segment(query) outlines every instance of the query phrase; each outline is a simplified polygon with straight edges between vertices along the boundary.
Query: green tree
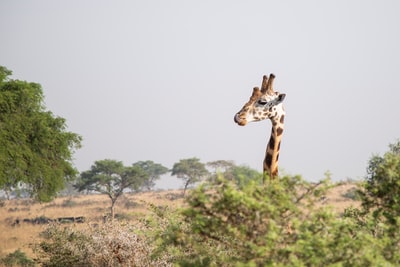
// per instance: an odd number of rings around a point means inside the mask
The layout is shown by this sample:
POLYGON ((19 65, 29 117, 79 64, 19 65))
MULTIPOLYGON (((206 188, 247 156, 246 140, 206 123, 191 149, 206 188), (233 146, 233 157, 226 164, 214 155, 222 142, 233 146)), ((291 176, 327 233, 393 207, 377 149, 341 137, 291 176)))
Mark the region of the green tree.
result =
POLYGON ((148 179, 145 180, 143 186, 144 187, 149 191, 155 186, 155 181, 161 178, 160 177, 160 176, 168 172, 170 170, 168 168, 162 165, 149 160, 145 161, 140 161, 133 164, 133 166, 138 166, 144 170, 148 175, 148 179))
POLYGON ((207 162, 206 165, 213 169, 214 169, 214 174, 218 173, 218 172, 222 173, 225 172, 236 165, 234 163, 233 161, 221 160, 216 160, 218 161, 207 162))
POLYGON ((224 174, 229 170, 235 166, 235 164, 233 161, 221 160, 217 160, 215 161, 207 162, 206 165, 208 167, 212 170, 208 178, 209 181, 212 182, 216 180, 219 174, 224 173, 224 174))
POLYGON ((92 169, 82 172, 75 186, 79 191, 87 190, 90 191, 95 191, 107 195, 111 201, 110 213, 111 211, 111 218, 114 219, 115 213, 115 204, 117 200, 123 193, 125 189, 138 190, 149 176, 138 166, 125 167, 121 161, 106 159, 104 160, 97 161, 90 167, 92 169))
POLYGON ((206 177, 209 173, 206 168, 205 164, 201 163, 199 159, 197 158, 190 158, 186 159, 183 159, 173 165, 172 172, 172 176, 176 176, 184 181, 184 190, 183 195, 185 195, 185 193, 189 185, 193 184, 200 181, 202 178, 206 177))
POLYGON ((222 174, 225 179, 235 181, 241 188, 245 184, 251 181, 262 181, 262 174, 255 170, 245 165, 235 165, 233 161, 218 160, 216 161, 208 162, 207 165, 208 166, 215 170, 210 177, 211 182, 217 179, 218 175, 222 174))
POLYGON ((389 145, 389 151, 382 156, 376 155, 370 159, 367 169, 367 175, 363 190, 360 192, 361 194, 363 208, 367 211, 371 210, 376 219, 383 218, 392 224, 396 224, 397 217, 400 217, 400 140, 395 143, 389 145))
POLYGON ((82 138, 77 134, 66 131, 67 127, 65 119, 54 115, 45 109, 44 103, 44 96, 40 84, 10 79, 11 71, 0 65, 0 188, 6 191, 10 191, 22 184, 26 186, 32 196, 41 201, 49 201, 64 187, 65 181, 74 179, 77 172, 71 161, 73 152, 80 147, 82 138))
POLYGON ((226 171, 223 175, 228 179, 230 179, 234 181, 238 184, 239 187, 243 187, 246 184, 252 181, 257 181, 262 182, 262 174, 255 170, 249 167, 244 165, 239 165, 241 166, 234 166, 226 171))
POLYGON ((400 227, 400 140, 395 143, 389 145, 389 150, 383 156, 375 155, 370 159, 367 169, 367 175, 365 181, 357 192, 361 200, 361 208, 348 208, 345 212, 345 217, 351 218, 355 221, 357 226, 352 230, 356 232, 367 232, 371 234, 375 240, 379 241, 379 247, 383 249, 382 257, 392 265, 386 264, 386 266, 400 266, 400 256, 398 252, 400 247, 400 233, 398 230, 400 227))

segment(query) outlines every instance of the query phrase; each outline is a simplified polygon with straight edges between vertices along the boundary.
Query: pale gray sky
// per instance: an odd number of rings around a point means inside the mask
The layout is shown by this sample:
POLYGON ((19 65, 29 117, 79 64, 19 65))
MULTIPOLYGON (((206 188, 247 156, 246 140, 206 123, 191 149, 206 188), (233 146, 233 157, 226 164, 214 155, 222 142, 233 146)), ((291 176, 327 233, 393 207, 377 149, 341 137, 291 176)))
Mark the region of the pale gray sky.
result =
MULTIPOLYGON (((248 99, 254 86, 260 86, 263 74, 276 74, 275 89, 287 94, 284 104, 287 115, 280 156, 280 167, 290 174, 300 174, 309 181, 322 179, 328 169, 335 180, 350 178, 356 179, 364 177, 368 160, 373 154, 386 152, 388 144, 400 137, 400 83, 400 1, 393 0, 371 1, 210 1, 105 1, 3 0, 0 4, 0 64, 13 71, 13 78, 39 83, 43 86, 47 107, 57 115, 66 118, 70 130, 84 136, 83 147, 75 155, 75 164, 80 171, 87 170, 95 161, 107 158, 121 160, 127 165, 140 160, 152 160, 170 168, 181 159, 197 156, 204 162, 222 159, 234 161, 262 171, 262 162, 271 127, 269 120, 240 127, 233 122, 233 116, 248 99)), ((169 188, 181 186, 181 181, 164 177, 159 186, 169 188)))

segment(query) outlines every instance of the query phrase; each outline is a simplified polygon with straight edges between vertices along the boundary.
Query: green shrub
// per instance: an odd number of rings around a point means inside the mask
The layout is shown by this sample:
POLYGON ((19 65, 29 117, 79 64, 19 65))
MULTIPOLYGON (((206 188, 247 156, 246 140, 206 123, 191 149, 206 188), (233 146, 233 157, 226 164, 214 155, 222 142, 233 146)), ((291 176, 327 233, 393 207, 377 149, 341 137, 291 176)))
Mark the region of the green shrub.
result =
POLYGON ((18 249, 12 253, 8 254, 7 256, 0 260, 0 261, 4 266, 9 267, 17 266, 26 267, 30 267, 35 266, 35 265, 34 261, 28 258, 24 252, 19 249, 18 249))
POLYGON ((167 255, 171 261, 180 266, 380 266, 390 263, 383 255, 385 241, 374 237, 368 230, 357 231, 361 226, 351 217, 340 218, 328 208, 315 208, 316 203, 330 186, 329 179, 316 184, 307 183, 299 177, 284 177, 268 183, 264 186, 252 181, 242 186, 241 190, 232 182, 219 177, 214 184, 204 185, 193 191, 188 198, 188 208, 182 210, 179 216, 172 217, 165 228, 158 236, 159 247, 156 256, 167 255))

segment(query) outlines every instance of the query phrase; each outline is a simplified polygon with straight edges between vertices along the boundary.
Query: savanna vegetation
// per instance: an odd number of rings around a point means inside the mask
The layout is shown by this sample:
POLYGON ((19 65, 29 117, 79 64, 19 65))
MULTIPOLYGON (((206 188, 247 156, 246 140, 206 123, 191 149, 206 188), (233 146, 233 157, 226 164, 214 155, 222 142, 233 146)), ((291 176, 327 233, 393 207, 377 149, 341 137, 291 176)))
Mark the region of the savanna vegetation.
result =
POLYGON ((233 162, 223 160, 205 163, 196 158, 182 159, 170 169, 151 161, 141 161, 125 167, 121 161, 108 159, 96 161, 90 169, 79 174, 72 165, 71 158, 75 149, 79 148, 81 140, 79 135, 66 131, 66 121, 45 110, 41 85, 10 79, 10 70, 0 67, 0 186, 6 197, 0 201, 0 264, 7 266, 400 266, 400 193, 400 141, 390 145, 386 154, 373 156, 368 163, 365 180, 357 183, 346 184, 346 190, 340 193, 340 201, 347 200, 346 205, 341 207, 336 192, 345 185, 332 183, 328 175, 318 183, 309 183, 299 176, 285 175, 262 184, 262 174, 245 166, 236 166, 233 162), (151 192, 155 181, 168 171, 182 180, 184 189, 180 191, 151 192), (59 192, 70 184, 69 196, 61 196, 59 192), (23 198, 22 192, 28 192, 29 198, 23 198))

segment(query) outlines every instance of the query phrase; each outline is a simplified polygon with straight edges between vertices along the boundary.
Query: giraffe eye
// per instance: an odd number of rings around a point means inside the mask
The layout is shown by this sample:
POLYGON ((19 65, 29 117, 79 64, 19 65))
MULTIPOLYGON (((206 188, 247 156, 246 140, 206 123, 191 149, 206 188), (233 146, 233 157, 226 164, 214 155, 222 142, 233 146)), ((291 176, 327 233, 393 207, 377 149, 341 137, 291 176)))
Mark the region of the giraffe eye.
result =
POLYGON ((268 102, 267 101, 259 100, 256 102, 260 105, 266 105, 268 102))

